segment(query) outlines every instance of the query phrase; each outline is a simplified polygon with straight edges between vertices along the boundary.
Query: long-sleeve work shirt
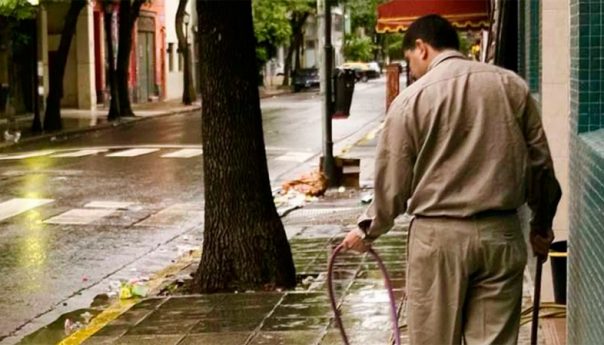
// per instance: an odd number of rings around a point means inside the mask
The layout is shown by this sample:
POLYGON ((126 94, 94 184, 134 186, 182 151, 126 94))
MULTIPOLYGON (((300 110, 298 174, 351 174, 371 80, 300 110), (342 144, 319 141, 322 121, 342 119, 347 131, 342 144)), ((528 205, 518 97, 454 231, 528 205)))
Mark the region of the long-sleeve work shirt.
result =
POLYGON ((398 215, 405 212, 417 216, 464 218, 485 212, 514 210, 526 202, 533 211, 532 228, 543 232, 550 228, 561 193, 553 171, 553 165, 538 109, 525 82, 513 72, 491 65, 467 60, 457 51, 444 51, 433 60, 426 74, 400 94, 393 102, 387 114, 376 153, 374 201, 359 220, 359 226, 371 240, 388 231, 398 215))

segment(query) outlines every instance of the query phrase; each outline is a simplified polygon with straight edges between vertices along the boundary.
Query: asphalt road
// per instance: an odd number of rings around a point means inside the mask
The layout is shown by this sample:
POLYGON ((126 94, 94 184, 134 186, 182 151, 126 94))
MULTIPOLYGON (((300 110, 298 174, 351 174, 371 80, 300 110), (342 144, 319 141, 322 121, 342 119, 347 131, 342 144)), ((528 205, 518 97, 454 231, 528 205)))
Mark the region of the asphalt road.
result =
MULTIPOLYGON (((203 221, 203 177, 200 112, 156 118, 98 131, 77 135, 51 143, 30 144, 14 152, 5 152, 0 155, 0 315, 0 344, 10 344, 67 312, 88 306, 95 295, 111 291, 110 285, 120 280, 148 276, 167 265, 185 251, 201 244, 203 221)), ((322 146, 321 112, 321 97, 315 92, 304 92, 262 100, 263 121, 271 182, 274 186, 317 165, 322 146)), ((359 139, 364 134, 378 125, 384 114, 385 82, 381 79, 357 85, 350 119, 334 121, 333 129, 336 152, 359 139)))

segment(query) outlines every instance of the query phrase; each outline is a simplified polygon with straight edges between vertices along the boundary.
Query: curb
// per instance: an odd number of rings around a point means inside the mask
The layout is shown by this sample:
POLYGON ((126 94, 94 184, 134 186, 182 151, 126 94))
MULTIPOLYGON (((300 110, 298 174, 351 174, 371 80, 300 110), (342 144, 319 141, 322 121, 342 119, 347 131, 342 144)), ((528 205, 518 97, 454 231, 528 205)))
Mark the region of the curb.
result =
MULTIPOLYGON (((89 324, 63 339, 58 345, 79 345, 124 313, 132 307, 145 299, 145 298, 122 300, 118 297, 116 301, 91 320, 89 324)), ((148 282, 148 286, 150 292, 147 298, 156 297, 163 287, 172 282, 169 277, 173 277, 178 273, 193 264, 198 263, 201 257, 201 250, 195 250, 180 257, 173 263, 156 272, 148 282)))
POLYGON ((17 143, 8 144, 6 143, 0 143, 0 153, 9 149, 18 148, 26 144, 28 144, 45 141, 54 137, 67 137, 72 136, 75 134, 85 133, 103 130, 137 122, 157 118, 188 113, 194 111, 200 110, 202 106, 195 106, 188 109, 180 109, 176 111, 172 111, 155 115, 145 116, 139 116, 122 118, 113 122, 108 122, 95 126, 64 130, 53 132, 45 133, 23 139, 17 143))

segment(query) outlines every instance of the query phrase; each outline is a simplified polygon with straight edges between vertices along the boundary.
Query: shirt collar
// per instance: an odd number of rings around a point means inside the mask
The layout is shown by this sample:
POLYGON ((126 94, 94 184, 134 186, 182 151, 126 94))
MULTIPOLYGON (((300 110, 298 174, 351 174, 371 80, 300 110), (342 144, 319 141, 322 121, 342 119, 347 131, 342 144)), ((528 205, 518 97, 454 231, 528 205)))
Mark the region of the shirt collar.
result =
POLYGON ((430 64, 428 68, 428 72, 429 71, 433 69, 442 62, 451 58, 459 58, 464 59, 466 58, 463 54, 456 50, 445 50, 435 57, 430 64))

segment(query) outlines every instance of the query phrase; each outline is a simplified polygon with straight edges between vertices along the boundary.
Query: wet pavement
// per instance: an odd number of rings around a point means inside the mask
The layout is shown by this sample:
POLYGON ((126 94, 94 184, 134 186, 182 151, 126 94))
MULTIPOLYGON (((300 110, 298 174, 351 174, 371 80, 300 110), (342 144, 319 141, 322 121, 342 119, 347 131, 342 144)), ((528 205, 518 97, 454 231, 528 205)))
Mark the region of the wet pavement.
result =
MULTIPOLYGON (((295 264, 302 281, 295 291, 180 296, 148 298, 135 305, 88 337, 75 337, 73 344, 82 342, 87 345, 108 344, 139 344, 143 342, 150 344, 182 345, 188 344, 237 345, 343 345, 339 329, 335 325, 326 289, 326 275, 328 259, 333 248, 339 243, 363 208, 358 201, 357 193, 336 203, 320 202, 310 208, 309 212, 329 209, 331 213, 318 212, 308 217, 306 222, 285 218, 286 228, 301 228, 290 241, 295 264)), ((343 253, 334 264, 334 286, 339 297, 339 309, 350 343, 360 345, 380 345, 391 344, 391 321, 389 313, 389 300, 384 286, 382 274, 374 260, 366 255, 343 253)), ((402 344, 408 344, 408 337, 405 326, 404 295, 408 217, 400 216, 391 232, 374 242, 374 248, 379 254, 390 274, 398 311, 402 344)), ((530 325, 523 325, 521 329, 519 344, 529 344, 530 325)), ((530 306, 530 292, 525 288, 524 307, 530 306)), ((545 344, 541 337, 539 344, 545 344)))
MULTIPOLYGON (((110 307, 86 308, 97 294, 118 280, 151 275, 201 244, 202 194, 200 155, 168 159, 161 156, 180 150, 196 148, 195 133, 188 132, 200 123, 194 114, 164 118, 154 127, 150 121, 137 128, 123 128, 55 143, 62 155, 86 147, 104 147, 108 150, 73 163, 55 162, 51 159, 28 160, 27 167, 17 165, 0 175, 18 179, 19 183, 7 183, 19 197, 39 198, 63 191, 62 197, 0 223, 0 246, 12 250, 11 254, 0 254, 2 274, 23 279, 8 296, 12 301, 0 303, 1 325, 6 328, 30 317, 23 329, 0 343, 9 344, 56 319, 52 326, 42 329, 20 342, 25 345, 54 344, 62 336, 65 317, 76 321, 86 312, 99 315, 93 322, 100 320, 96 328, 87 328, 68 339, 69 344, 184 344, 243 345, 275 344, 300 345, 342 345, 339 331, 335 326, 326 291, 327 260, 333 248, 351 227, 365 206, 359 200, 371 190, 333 192, 324 199, 293 211, 283 219, 301 284, 295 291, 160 297, 114 303, 110 307), (135 149, 157 149, 146 154, 113 162, 106 154, 135 149), (41 181, 28 183, 41 193, 37 195, 18 194, 29 189, 22 184, 38 175, 41 181), (114 210, 107 216, 90 220, 107 209, 114 210), (78 225, 61 224, 61 220, 85 222, 78 225), (149 133, 136 140, 132 136, 137 133, 149 133), (50 305, 50 312, 39 312, 50 305), (37 167, 46 160, 46 166, 37 167)), ((345 253, 335 265, 335 285, 345 326, 352 344, 389 344, 390 332, 388 301, 380 272, 372 258, 345 253)), ((311 126, 306 117, 318 115, 306 110, 313 106, 320 117, 320 104, 313 103, 314 93, 277 98, 263 104, 270 167, 273 183, 312 166, 315 155, 305 160, 293 152, 319 153, 314 141, 296 140, 302 129, 311 126), (280 136, 292 136, 292 132, 298 132, 290 142, 280 136), (285 114, 290 120, 283 123, 279 114, 285 114), (298 125, 293 114, 299 106, 298 125), (291 148, 278 146, 291 142, 291 148)), ((365 132, 379 123, 368 108, 381 109, 381 84, 373 91, 368 83, 367 95, 374 99, 353 104, 367 112, 365 121, 339 126, 339 147, 346 148, 347 156, 361 158, 361 180, 371 179, 376 131, 365 132)), ((385 262, 393 281, 399 310, 404 311, 403 291, 405 266, 407 217, 399 217, 395 229, 375 243, 374 247, 385 262)), ((529 324, 521 328, 520 344, 529 344, 529 324)), ((525 287, 525 307, 531 303, 528 283, 525 287)), ((312 126, 306 136, 313 138, 321 132, 312 126)), ((401 311, 399 323, 404 325, 405 317, 401 311)), ((409 343, 403 330, 403 344, 409 343)))
MULTIPOLYGON (((319 224, 306 227, 290 240, 298 274, 306 278, 296 291, 286 292, 223 294, 157 298, 147 299, 136 305, 88 339, 84 344, 134 344, 142 341, 160 344, 212 344, 216 345, 305 344, 342 344, 339 333, 333 324, 331 309, 326 291, 326 274, 328 257, 332 248, 339 243, 347 231, 345 227, 339 225, 319 224)), ((334 269, 334 284, 337 294, 341 297, 340 308, 352 344, 377 345, 387 344, 390 336, 389 302, 378 267, 371 258, 346 252, 339 257, 334 269)), ((376 242, 375 249, 380 253, 391 276, 399 309, 404 301, 403 295, 406 245, 406 219, 402 219, 394 230, 376 242)), ((362 210, 356 199, 349 206, 356 206, 356 211, 343 214, 336 211, 330 215, 320 217, 324 221, 334 216, 350 220, 362 210)))
MULTIPOLYGON (((65 136, 58 135, 53 142, 26 143, 12 150, 0 152, 0 268, 2 299, 0 303, 0 344, 13 344, 26 335, 56 320, 59 315, 88 307, 96 295, 115 293, 114 282, 149 276, 170 264, 188 250, 201 244, 203 223, 203 187, 201 133, 201 122, 199 111, 124 124, 114 128, 65 136)), ((269 169, 273 185, 278 186, 284 180, 317 166, 321 148, 321 100, 314 91, 262 100, 269 169)), ((351 119, 334 121, 334 136, 337 151, 354 143, 383 118, 385 84, 382 79, 359 85, 354 99, 351 119)), ((292 227, 290 233, 300 232, 301 227, 292 227)))

